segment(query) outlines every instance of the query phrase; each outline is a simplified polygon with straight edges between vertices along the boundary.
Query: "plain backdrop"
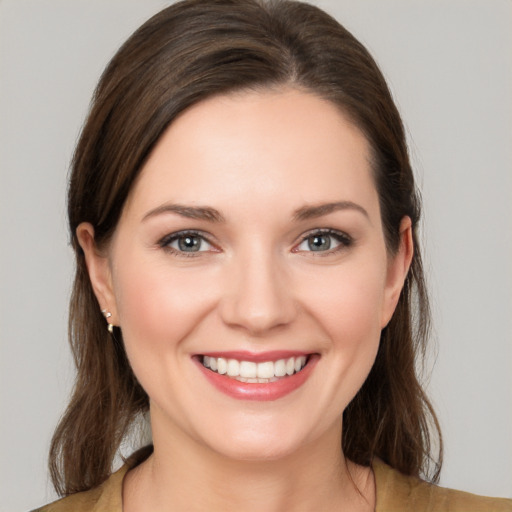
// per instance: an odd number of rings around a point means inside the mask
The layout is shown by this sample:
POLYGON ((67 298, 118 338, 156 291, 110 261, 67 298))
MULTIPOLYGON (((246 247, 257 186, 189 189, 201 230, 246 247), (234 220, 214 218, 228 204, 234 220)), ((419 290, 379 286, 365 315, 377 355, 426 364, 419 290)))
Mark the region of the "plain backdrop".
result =
MULTIPOLYGON (((412 158, 424 201, 423 235, 433 303, 437 355, 429 358, 434 367, 426 385, 441 419, 446 451, 441 484, 483 494, 512 496, 512 30, 512 2, 506 0, 326 0, 315 2, 333 14, 372 51, 387 78, 407 127, 412 158)), ((0 511, 28 510, 54 499, 46 474, 46 458, 51 433, 64 407, 74 373, 66 339, 67 306, 72 269, 65 217, 65 188, 70 157, 94 87, 105 64, 128 35, 148 17, 169 3, 159 0, 0 0, 0 511)))

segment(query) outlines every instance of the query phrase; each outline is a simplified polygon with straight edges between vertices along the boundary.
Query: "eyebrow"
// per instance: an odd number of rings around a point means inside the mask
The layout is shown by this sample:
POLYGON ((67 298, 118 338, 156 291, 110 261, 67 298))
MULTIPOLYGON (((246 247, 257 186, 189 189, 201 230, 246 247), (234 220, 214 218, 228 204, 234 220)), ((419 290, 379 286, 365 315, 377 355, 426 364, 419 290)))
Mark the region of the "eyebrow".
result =
POLYGON ((142 221, 146 221, 148 219, 162 214, 173 213, 186 218, 202 220, 213 222, 225 222, 225 220, 218 210, 210 207, 194 207, 171 203, 167 203, 149 211, 149 212, 144 215, 142 221))
POLYGON ((295 221, 301 221, 320 217, 337 211, 348 210, 354 210, 362 213, 369 221, 369 214, 363 207, 358 204, 351 201, 340 201, 338 202, 326 203, 302 207, 295 211, 293 217, 295 221))
MULTIPOLYGON (((225 219, 219 211, 211 207, 195 207, 172 203, 167 203, 151 210, 145 214, 142 220, 145 221, 150 218, 163 214, 172 213, 188 218, 208 221, 211 222, 225 222, 225 219)), ((361 206, 351 201, 338 201, 340 202, 325 203, 317 205, 305 206, 298 209, 294 212, 293 217, 294 221, 302 221, 320 217, 337 211, 348 210, 354 210, 359 212, 369 219, 368 212, 361 206)))

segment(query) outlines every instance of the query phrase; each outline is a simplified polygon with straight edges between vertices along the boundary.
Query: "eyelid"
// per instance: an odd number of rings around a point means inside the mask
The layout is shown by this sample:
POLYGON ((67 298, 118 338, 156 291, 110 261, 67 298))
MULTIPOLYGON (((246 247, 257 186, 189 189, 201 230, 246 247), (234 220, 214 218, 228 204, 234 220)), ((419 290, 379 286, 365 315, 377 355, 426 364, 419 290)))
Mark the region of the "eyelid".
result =
POLYGON ((354 238, 345 232, 331 228, 315 228, 301 235, 299 241, 293 246, 292 252, 312 254, 315 256, 326 256, 348 248, 354 243, 354 238), (316 235, 327 235, 332 237, 340 243, 336 247, 323 251, 311 251, 299 250, 298 247, 307 240, 316 235))
POLYGON ((216 245, 211 241, 209 235, 202 231, 191 229, 182 230, 170 233, 161 238, 157 243, 159 247, 176 255, 181 257, 196 257, 205 253, 212 252, 220 252, 216 245), (211 247, 209 250, 203 251, 192 251, 190 252, 177 250, 169 245, 180 238, 187 236, 192 236, 200 238, 211 247))
MULTIPOLYGON (((299 239, 292 248, 292 252, 313 254, 316 256, 324 256, 332 254, 347 248, 352 245, 354 241, 353 237, 345 232, 331 228, 314 228, 301 235, 299 239), (300 250, 297 248, 309 238, 316 235, 318 236, 325 235, 333 237, 339 243, 335 248, 322 251, 310 251, 300 250)), ((157 243, 159 247, 172 253, 178 256, 189 257, 197 257, 205 253, 212 252, 221 252, 217 245, 211 240, 209 234, 200 230, 190 229, 186 229, 167 234, 160 239, 157 243), (186 235, 198 237, 208 244, 211 248, 205 251, 192 251, 190 252, 178 250, 170 246, 171 243, 186 235)))

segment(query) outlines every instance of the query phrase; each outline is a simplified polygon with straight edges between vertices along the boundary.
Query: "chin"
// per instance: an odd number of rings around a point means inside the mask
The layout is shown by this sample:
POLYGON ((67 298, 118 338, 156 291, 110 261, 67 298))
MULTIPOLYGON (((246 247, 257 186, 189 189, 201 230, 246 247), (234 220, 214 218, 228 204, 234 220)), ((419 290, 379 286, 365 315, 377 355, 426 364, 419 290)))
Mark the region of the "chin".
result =
POLYGON ((300 444, 283 443, 283 438, 279 439, 267 439, 236 440, 228 446, 219 446, 216 450, 218 454, 235 461, 243 461, 256 463, 261 462, 275 461, 287 458, 298 450, 300 444))
POLYGON ((255 462, 274 461, 287 458, 300 450, 308 441, 304 432, 294 430, 290 424, 280 425, 276 419, 250 425, 232 423, 237 427, 232 429, 221 428, 219 432, 208 432, 204 439, 211 449, 220 455, 233 460, 255 462))

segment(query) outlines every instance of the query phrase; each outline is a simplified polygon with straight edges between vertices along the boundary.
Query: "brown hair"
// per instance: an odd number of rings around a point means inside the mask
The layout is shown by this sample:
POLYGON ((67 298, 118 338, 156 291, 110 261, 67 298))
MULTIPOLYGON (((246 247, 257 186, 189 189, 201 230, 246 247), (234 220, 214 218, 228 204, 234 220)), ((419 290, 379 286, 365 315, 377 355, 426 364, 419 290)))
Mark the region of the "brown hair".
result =
POLYGON ((77 368, 76 381, 70 403, 54 435, 50 453, 50 471, 57 493, 68 494, 92 488, 108 478, 114 457, 134 418, 148 410, 148 398, 133 374, 125 353, 120 329, 110 338, 90 283, 84 259, 74 231, 82 221, 94 225, 96 244, 105 245, 116 228, 124 203, 143 164, 168 125, 186 108, 208 97, 237 90, 287 86, 309 91, 336 104, 365 133, 373 152, 373 170, 389 252, 398 248, 400 220, 409 215, 413 226, 414 258, 394 316, 382 333, 377 359, 363 387, 344 412, 342 445, 345 456, 359 464, 370 465, 375 455, 407 475, 427 475, 430 462, 434 462, 432 480, 438 477, 442 452, 438 422, 416 376, 416 358, 424 356, 429 322, 429 309, 416 230, 420 215, 420 206, 410 165, 402 122, 380 70, 365 48, 335 20, 315 6, 293 1, 231 0, 185 0, 163 10, 138 29, 119 50, 102 75, 73 158, 68 201, 69 225, 77 266, 70 308, 70 340, 77 368), (439 457, 432 456, 430 425, 439 440, 439 457))

